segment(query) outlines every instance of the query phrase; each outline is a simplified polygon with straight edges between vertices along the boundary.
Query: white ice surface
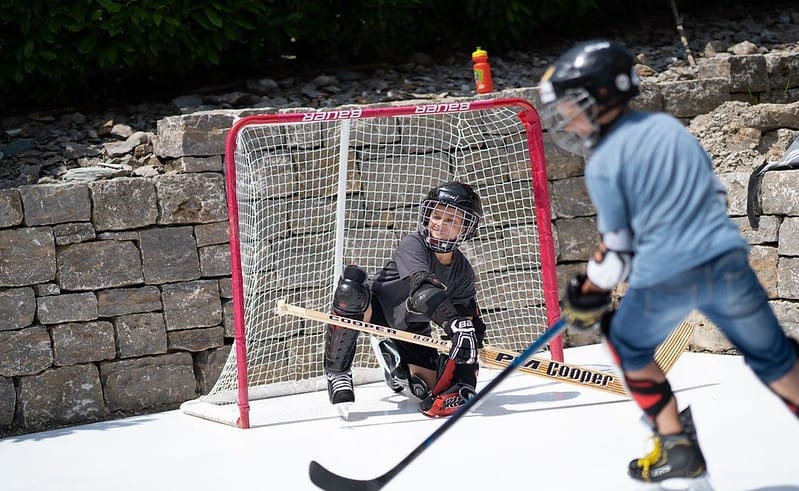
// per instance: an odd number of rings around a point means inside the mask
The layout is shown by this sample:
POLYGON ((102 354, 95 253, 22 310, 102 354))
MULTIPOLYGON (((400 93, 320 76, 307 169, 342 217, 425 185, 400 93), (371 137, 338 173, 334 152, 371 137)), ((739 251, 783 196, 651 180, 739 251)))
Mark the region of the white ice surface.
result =
MULTIPOLYGON (((315 460, 334 472, 351 478, 370 479, 387 472, 444 422, 426 418, 417 412, 415 403, 391 392, 381 383, 358 387, 348 422, 341 419, 328 403, 325 391, 253 402, 251 410, 252 429, 242 430, 173 411, 0 439, 0 490, 219 490, 316 490, 308 477, 308 462, 315 460)), ((628 460, 646 454, 649 431, 639 420, 640 412, 634 404, 617 396, 518 373, 508 378, 474 411, 457 422, 383 489, 390 490, 622 490, 634 488, 625 473, 628 460)), ((766 388, 759 384, 740 357, 685 352, 669 375, 681 407, 691 404, 715 491, 799 491, 799 423, 766 388)), ((604 350, 599 345, 566 349, 566 362, 602 368, 610 367, 604 350)), ((496 371, 482 369, 480 389, 496 371)))

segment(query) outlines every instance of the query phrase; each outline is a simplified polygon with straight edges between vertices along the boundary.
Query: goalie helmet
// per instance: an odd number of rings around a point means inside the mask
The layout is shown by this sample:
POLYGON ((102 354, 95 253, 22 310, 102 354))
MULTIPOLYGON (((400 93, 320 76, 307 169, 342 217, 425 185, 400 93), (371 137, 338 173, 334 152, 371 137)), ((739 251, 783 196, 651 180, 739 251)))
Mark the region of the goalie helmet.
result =
POLYGON ((580 154, 590 150, 598 141, 601 132, 598 118, 610 110, 627 104, 629 100, 638 95, 640 83, 634 68, 634 57, 621 43, 601 39, 580 43, 569 50, 547 69, 539 84, 539 95, 542 105, 541 118, 544 125, 550 131, 556 144, 570 152, 580 154))
POLYGON ((476 234, 479 223, 482 218, 482 209, 480 197, 470 185, 458 182, 449 182, 430 190, 420 206, 419 212, 418 231, 424 238, 429 248, 436 252, 450 252, 463 242, 473 238, 476 234), (455 219, 461 221, 460 230, 456 236, 444 237, 438 235, 430 230, 431 215, 435 212, 446 219, 455 219))

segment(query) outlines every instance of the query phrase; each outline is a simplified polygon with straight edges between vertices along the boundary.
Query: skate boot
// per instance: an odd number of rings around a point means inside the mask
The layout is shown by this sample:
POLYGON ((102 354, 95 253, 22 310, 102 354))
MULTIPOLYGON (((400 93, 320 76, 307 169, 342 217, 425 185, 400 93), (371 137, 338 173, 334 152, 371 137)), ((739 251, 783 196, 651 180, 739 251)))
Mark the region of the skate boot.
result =
POLYGON ((629 465, 628 475, 636 481, 661 483, 661 486, 667 485, 669 489, 702 490, 711 489, 707 478, 706 464, 698 442, 691 414, 689 407, 680 413, 680 420, 683 426, 683 431, 675 435, 662 435, 655 433, 653 437, 653 448, 651 452, 642 458, 632 460, 629 465))
POLYGON ((334 405, 352 403, 355 401, 352 374, 351 370, 344 372, 329 372, 326 374, 330 403, 334 405))
POLYGON ((393 392, 398 393, 408 386, 407 370, 402 367, 400 355, 394 343, 389 340, 382 340, 377 343, 376 351, 383 363, 379 363, 383 369, 384 379, 387 385, 393 392))

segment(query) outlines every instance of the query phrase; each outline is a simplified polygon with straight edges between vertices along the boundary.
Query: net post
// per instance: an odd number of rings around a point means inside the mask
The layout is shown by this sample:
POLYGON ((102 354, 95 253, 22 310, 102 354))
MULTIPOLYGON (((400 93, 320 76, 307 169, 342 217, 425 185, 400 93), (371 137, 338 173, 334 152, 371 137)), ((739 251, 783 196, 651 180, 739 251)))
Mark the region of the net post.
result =
MULTIPOLYGON (((537 112, 531 107, 518 115, 525 127, 530 154, 530 162, 533 179, 533 189, 536 205, 536 211, 541 257, 544 294, 548 324, 553 325, 560 317, 559 299, 553 234, 551 222, 551 207, 548 190, 548 184, 541 123, 537 112)), ((553 360, 564 362, 562 334, 558 334, 550 341, 550 353, 553 360)))

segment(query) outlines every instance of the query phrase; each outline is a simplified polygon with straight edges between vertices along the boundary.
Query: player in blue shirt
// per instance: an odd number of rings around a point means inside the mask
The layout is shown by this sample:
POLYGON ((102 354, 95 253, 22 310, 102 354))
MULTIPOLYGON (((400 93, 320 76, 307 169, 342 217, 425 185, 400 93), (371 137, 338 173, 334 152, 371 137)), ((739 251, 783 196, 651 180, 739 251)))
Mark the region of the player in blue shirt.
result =
POLYGON ((577 327, 600 326, 612 354, 623 373, 629 393, 651 421, 655 434, 652 453, 630 462, 628 473, 634 480, 693 486, 705 480, 706 466, 688 406, 680 413, 667 378, 653 360, 655 349, 692 310, 700 311, 716 324, 741 353, 758 378, 783 400, 790 411, 799 417, 799 343, 785 335, 769 305, 767 296, 748 262, 748 246, 727 214, 724 190, 704 149, 679 121, 667 114, 639 112, 629 108, 629 101, 640 92, 632 54, 622 45, 613 41, 595 40, 581 43, 564 53, 545 73, 540 82, 541 117, 558 146, 586 157, 585 184, 597 212, 597 225, 601 240, 585 271, 570 280, 563 295, 563 319, 577 327), (626 279, 629 285, 617 311, 610 311, 610 289, 626 279))

